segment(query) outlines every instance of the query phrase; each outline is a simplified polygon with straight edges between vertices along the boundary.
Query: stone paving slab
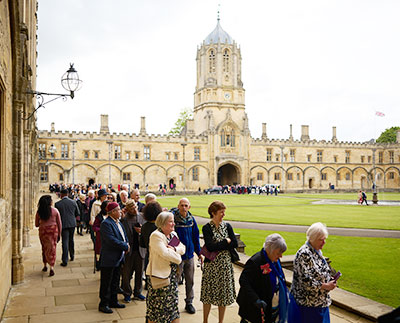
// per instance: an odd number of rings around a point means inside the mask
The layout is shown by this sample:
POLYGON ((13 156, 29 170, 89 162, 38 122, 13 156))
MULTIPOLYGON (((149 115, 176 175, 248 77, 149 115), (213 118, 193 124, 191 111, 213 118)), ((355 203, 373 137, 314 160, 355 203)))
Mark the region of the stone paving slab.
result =
MULTIPOLYGON (((129 323, 143 323, 145 319, 146 306, 145 302, 133 301, 124 309, 116 309, 112 315, 98 312, 98 304, 99 272, 93 273, 93 263, 90 262, 92 253, 92 246, 89 235, 75 236, 76 257, 73 263, 69 262, 67 267, 61 267, 58 260, 55 267, 55 276, 49 278, 47 273, 41 272, 41 253, 37 230, 31 230, 31 247, 24 249, 24 256, 30 264, 26 269, 25 282, 12 288, 2 322, 13 323, 64 323, 108 322, 129 323)), ((197 266, 195 276, 195 298, 193 304, 197 311, 193 316, 184 311, 184 286, 179 286, 179 308, 181 312, 181 322, 196 323, 202 322, 202 304, 200 300, 201 271, 197 266)), ((331 323, 341 323, 356 322, 365 323, 372 322, 345 310, 331 306, 331 323)), ((241 318, 237 315, 239 306, 235 303, 226 308, 225 323, 239 323, 241 318)), ((210 313, 209 323, 218 323, 218 312, 217 307, 213 306, 210 313)), ((239 288, 238 279, 242 269, 238 266, 234 266, 236 290, 239 288)), ((57 258, 60 259, 61 253, 61 247, 59 243, 57 251, 57 258)), ((363 307, 364 302, 357 305, 363 307)))

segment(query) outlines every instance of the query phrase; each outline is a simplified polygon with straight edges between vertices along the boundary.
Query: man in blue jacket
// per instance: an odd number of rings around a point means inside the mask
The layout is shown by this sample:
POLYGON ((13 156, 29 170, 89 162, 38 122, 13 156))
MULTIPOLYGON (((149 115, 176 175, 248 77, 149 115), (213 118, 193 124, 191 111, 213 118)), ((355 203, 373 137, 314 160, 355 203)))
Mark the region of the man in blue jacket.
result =
POLYGON ((185 279, 186 295, 185 301, 186 303, 185 309, 189 314, 194 314, 196 310, 192 304, 194 296, 194 288, 193 290, 195 265, 194 262, 194 252, 202 259, 200 255, 200 251, 199 230, 195 219, 189 211, 190 207, 190 203, 187 198, 183 198, 179 201, 178 208, 173 210, 175 225, 175 229, 181 242, 186 246, 186 251, 184 255, 182 255, 182 261, 179 267, 179 272, 184 274, 185 279))
POLYGON ((126 305, 118 303, 117 294, 119 288, 120 272, 120 267, 124 260, 125 253, 129 252, 130 249, 127 237, 123 227, 119 221, 121 217, 121 212, 120 207, 117 202, 112 202, 107 205, 106 209, 108 216, 101 224, 100 228, 101 240, 101 244, 100 265, 101 269, 100 286, 100 298, 99 311, 109 314, 113 313, 112 308, 124 308, 126 305))

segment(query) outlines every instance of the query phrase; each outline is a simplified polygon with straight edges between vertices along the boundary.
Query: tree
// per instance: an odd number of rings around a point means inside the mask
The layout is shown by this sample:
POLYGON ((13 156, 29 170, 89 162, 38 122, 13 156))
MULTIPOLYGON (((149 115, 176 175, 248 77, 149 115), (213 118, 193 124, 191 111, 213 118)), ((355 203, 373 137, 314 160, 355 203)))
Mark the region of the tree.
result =
POLYGON ((381 134, 377 140, 376 141, 376 142, 381 143, 395 143, 396 141, 397 131, 400 130, 400 127, 396 126, 387 129, 383 132, 381 134))
POLYGON ((184 127, 185 127, 186 123, 187 120, 193 118, 193 114, 191 109, 189 108, 186 108, 182 109, 177 120, 174 125, 174 126, 169 132, 169 134, 173 135, 174 134, 180 134, 184 127))

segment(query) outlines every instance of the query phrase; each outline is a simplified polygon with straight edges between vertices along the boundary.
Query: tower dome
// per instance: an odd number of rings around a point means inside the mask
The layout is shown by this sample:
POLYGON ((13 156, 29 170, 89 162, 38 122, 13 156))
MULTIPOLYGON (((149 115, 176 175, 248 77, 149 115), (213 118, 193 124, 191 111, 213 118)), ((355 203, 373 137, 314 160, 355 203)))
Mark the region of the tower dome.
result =
POLYGON ((220 24, 220 20, 218 17, 217 24, 217 25, 213 31, 208 35, 204 41, 206 45, 215 44, 219 43, 217 42, 228 44, 233 44, 233 40, 232 38, 227 32, 223 30, 220 24))

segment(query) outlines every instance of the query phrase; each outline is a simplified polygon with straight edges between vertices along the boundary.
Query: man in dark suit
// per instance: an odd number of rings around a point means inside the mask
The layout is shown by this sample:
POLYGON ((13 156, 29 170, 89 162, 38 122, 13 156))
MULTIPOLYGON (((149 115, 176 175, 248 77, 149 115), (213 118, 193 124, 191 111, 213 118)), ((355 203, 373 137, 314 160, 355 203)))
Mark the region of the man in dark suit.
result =
POLYGON ((68 197, 68 189, 62 189, 60 193, 61 200, 55 203, 55 206, 59 211, 61 217, 62 225, 62 230, 61 234, 62 240, 62 261, 61 266, 67 266, 68 260, 68 251, 70 256, 70 260, 73 261, 74 259, 74 232, 76 225, 76 217, 81 215, 77 203, 73 200, 68 197))
POLYGON ((126 305, 118 303, 117 294, 119 289, 120 271, 120 267, 124 260, 125 253, 129 252, 130 249, 127 237, 123 227, 119 221, 122 213, 117 202, 112 202, 107 205, 106 209, 108 216, 101 224, 100 228, 101 242, 100 267, 101 267, 100 288, 100 295, 99 311, 109 314, 113 313, 112 308, 124 308, 126 305))

